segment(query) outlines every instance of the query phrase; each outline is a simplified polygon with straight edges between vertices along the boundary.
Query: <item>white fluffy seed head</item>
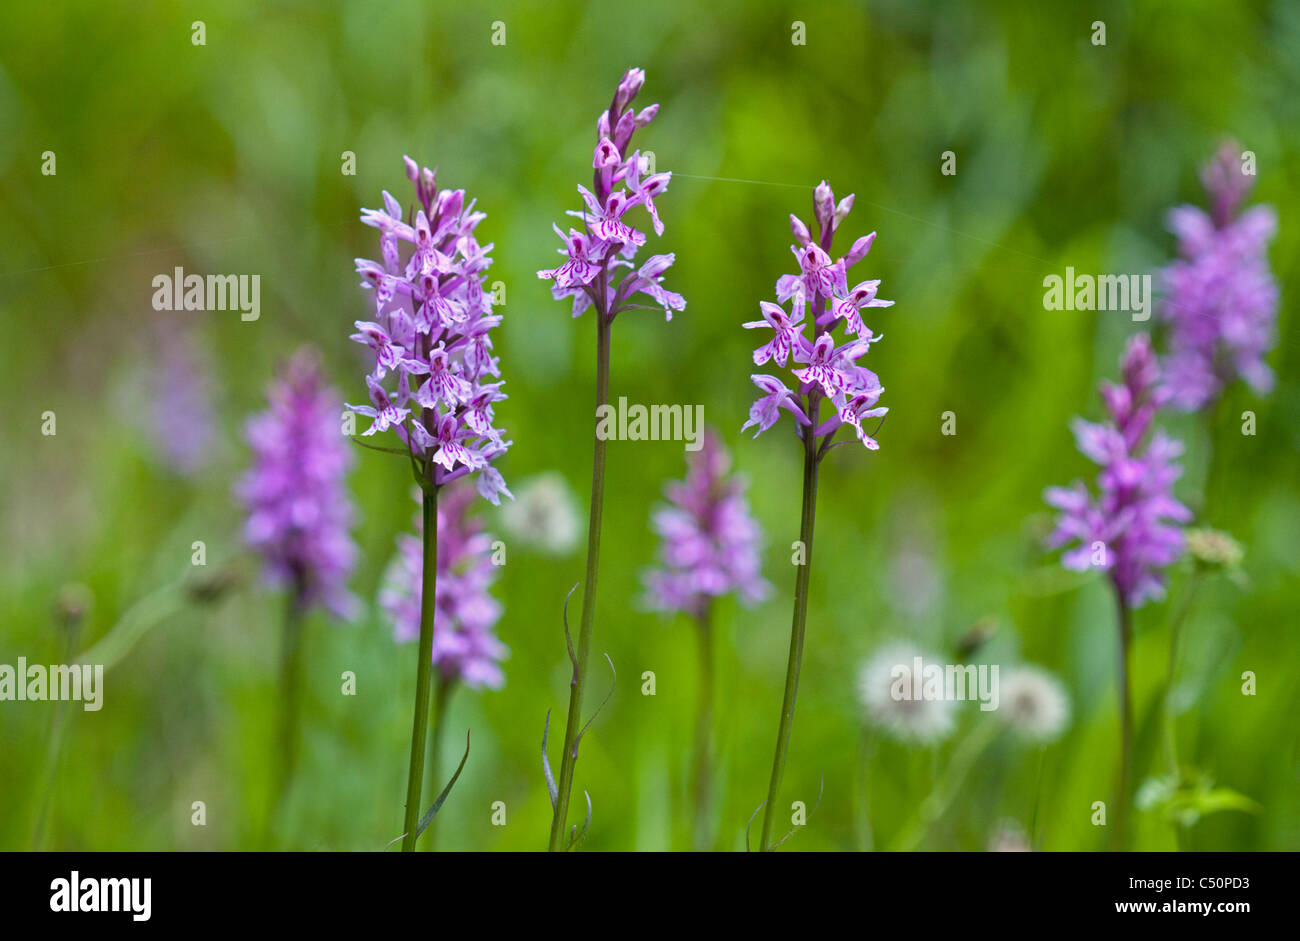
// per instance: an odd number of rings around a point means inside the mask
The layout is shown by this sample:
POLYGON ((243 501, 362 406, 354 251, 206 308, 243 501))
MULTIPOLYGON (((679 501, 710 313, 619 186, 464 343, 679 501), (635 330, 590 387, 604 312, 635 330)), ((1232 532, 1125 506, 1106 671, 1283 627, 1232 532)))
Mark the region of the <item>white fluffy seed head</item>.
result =
POLYGON ((531 479, 519 488, 518 497, 502 509, 502 521, 509 534, 550 554, 562 555, 572 551, 578 544, 582 522, 578 512, 576 501, 563 476, 555 472, 546 472, 531 479))
POLYGON ((1059 738, 1069 724, 1071 708, 1068 695, 1056 676, 1043 668, 1031 665, 1021 665, 1007 669, 1000 678, 998 715, 1013 733, 1024 740, 1040 744, 1046 744, 1059 738))
POLYGON ((915 698, 900 698, 898 694, 900 685, 895 678, 897 671, 906 670, 910 676, 916 656, 924 657, 925 662, 939 662, 923 654, 919 648, 909 642, 894 642, 881 647, 865 661, 859 673, 858 686, 859 697, 869 723, 887 736, 903 743, 928 745, 941 741, 951 733, 954 723, 954 704, 950 699, 921 699, 919 689, 910 690, 915 698))

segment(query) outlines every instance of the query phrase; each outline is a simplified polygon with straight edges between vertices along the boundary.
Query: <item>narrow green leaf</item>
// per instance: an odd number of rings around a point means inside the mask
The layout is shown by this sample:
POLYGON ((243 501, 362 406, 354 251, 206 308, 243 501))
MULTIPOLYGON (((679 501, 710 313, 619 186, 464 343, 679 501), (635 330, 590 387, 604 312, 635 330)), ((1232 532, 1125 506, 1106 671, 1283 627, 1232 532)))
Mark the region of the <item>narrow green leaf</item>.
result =
POLYGON ((467 730, 467 742, 464 754, 455 772, 442 791, 433 802, 430 807, 421 818, 417 830, 417 837, 422 834, 432 821, 440 809, 460 775, 468 758, 470 750, 470 734, 467 730))

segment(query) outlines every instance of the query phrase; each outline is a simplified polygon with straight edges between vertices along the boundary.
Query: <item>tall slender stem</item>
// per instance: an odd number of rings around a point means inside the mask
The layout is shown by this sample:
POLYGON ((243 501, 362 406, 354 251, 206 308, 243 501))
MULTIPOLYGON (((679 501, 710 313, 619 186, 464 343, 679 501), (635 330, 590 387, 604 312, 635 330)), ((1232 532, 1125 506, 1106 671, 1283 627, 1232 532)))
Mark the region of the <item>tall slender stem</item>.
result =
MULTIPOLYGON (((818 461, 817 440, 810 427, 803 427, 802 432, 804 447, 804 471, 800 537, 804 554, 803 563, 797 568, 790 646, 782 708, 771 777, 761 833, 760 846, 763 851, 770 849, 772 832, 794 714, 805 632, 815 518, 818 461)), ((817 412, 817 393, 813 391, 808 415, 815 423, 817 412)))
POLYGON ((707 603, 697 622, 697 635, 699 643, 699 691, 695 732, 693 771, 694 809, 694 847, 696 851, 708 851, 711 847, 710 799, 711 795, 711 730, 712 724, 714 667, 711 607, 707 603))
POLYGON ((416 690, 413 720, 412 741, 404 822, 403 852, 414 852, 419 818, 431 690, 432 654, 437 565, 437 487, 429 483, 423 490, 423 545, 420 632, 419 636, 416 690))
MULTIPOLYGON (((273 819, 288 790, 297 762, 298 733, 297 728, 299 715, 303 614, 301 585, 295 584, 287 599, 282 633, 280 659, 280 723, 278 745, 278 771, 271 813, 273 819)), ((268 838, 272 827, 272 820, 268 820, 268 838)))
MULTIPOLYGON (((47 748, 37 796, 37 806, 31 836, 31 848, 34 852, 43 850, 47 832, 47 826, 56 775, 69 720, 67 701, 60 700, 56 702, 47 739, 47 748)), ((80 617, 66 619, 67 640, 65 650, 65 663, 75 663, 75 652, 80 633, 80 617)), ((17 682, 26 683, 26 677, 18 677, 17 682)))
MULTIPOLYGON (((958 794, 976 760, 997 737, 1000 730, 999 722, 989 720, 980 722, 964 736, 954 751, 942 774, 933 775, 930 791, 918 806, 912 818, 897 834, 891 847, 893 851, 912 851, 918 846, 930 828, 947 810, 958 794)), ((936 750, 932 756, 937 762, 938 754, 936 750)))
MULTIPOLYGON (((584 586, 582 617, 574 666, 570 683, 570 697, 555 807, 549 841, 549 851, 562 851, 581 726, 581 711, 593 630, 603 504, 606 455, 606 442, 598 433, 594 437, 593 471, 589 523, 586 576, 584 586)), ((597 327, 597 372, 596 409, 599 414, 609 402, 610 324, 599 305, 595 310, 597 327)))
POLYGON ((1212 522, 1211 508, 1219 505, 1217 498, 1221 490, 1221 479, 1224 468, 1219 449, 1216 445, 1219 437, 1219 428, 1227 414, 1224 398, 1221 394, 1212 405, 1202 410, 1206 433, 1208 456, 1201 510, 1198 516, 1202 521, 1202 525, 1212 522))
MULTIPOLYGON (((434 684, 432 731, 430 739, 426 775, 436 788, 440 782, 439 775, 439 765, 440 749, 450 697, 455 684, 440 675, 435 675, 434 684)), ((436 817, 429 824, 425 831, 425 851, 434 851, 436 817)))
POLYGON ((871 823, 870 781, 869 772, 876 743, 870 727, 864 725, 854 767, 853 788, 853 815, 856 850, 863 852, 872 852, 874 839, 871 823))
POLYGON ((1131 610, 1121 591, 1116 590, 1119 631, 1119 649, 1117 682, 1121 727, 1120 754, 1120 766, 1115 818, 1114 846, 1117 850, 1126 848, 1128 808, 1131 785, 1132 737, 1132 710, 1129 671, 1129 655, 1131 644, 1131 610))
POLYGON ((1172 703, 1178 650, 1182 627, 1188 615, 1200 581, 1200 571, 1194 569, 1191 575, 1183 598, 1170 623, 1170 634, 1166 681, 1162 701, 1165 754, 1169 772, 1174 778, 1176 783, 1181 783, 1181 771, 1177 753, 1176 726, 1172 703))

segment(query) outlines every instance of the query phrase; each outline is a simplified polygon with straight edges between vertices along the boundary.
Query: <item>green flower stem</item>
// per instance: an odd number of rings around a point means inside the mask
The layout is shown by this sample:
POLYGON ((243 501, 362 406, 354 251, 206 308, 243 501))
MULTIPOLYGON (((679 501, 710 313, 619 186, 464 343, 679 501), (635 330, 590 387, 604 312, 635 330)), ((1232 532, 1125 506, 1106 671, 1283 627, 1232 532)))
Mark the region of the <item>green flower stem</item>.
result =
MULTIPOLYGON (((61 755, 69 718, 66 700, 56 702, 47 743, 47 749, 41 777, 42 784, 37 794, 38 803, 31 836, 31 851, 42 851, 44 846, 54 780, 61 755)), ((67 637, 65 661, 71 664, 80 633, 80 620, 66 624, 67 637)), ((23 677, 18 682, 26 682, 23 677)))
POLYGON ((1202 413, 1206 432, 1208 454, 1201 509, 1198 518, 1202 521, 1200 525, 1207 525, 1213 520, 1210 511, 1211 507, 1218 507, 1221 502, 1218 498, 1222 490, 1224 463, 1221 457, 1221 448, 1217 447, 1221 426, 1228 415, 1224 397, 1221 393, 1212 406, 1202 409, 1202 413))
MULTIPOLYGON (((439 780, 438 768, 441 744, 450 697, 455 684, 439 675, 434 679, 434 713, 426 775, 436 786, 439 780)), ((436 816, 425 829, 426 851, 434 851, 436 816)))
POLYGON ((710 802, 712 783, 711 736, 713 705, 714 668, 712 614, 711 604, 706 606, 697 624, 697 636, 699 643, 699 686, 693 760, 694 820, 694 847, 696 851, 709 851, 712 843, 710 813, 710 802))
POLYGON ((271 816, 284 798, 296 766, 298 738, 297 730, 300 698, 303 615, 300 591, 292 590, 289 594, 283 627, 280 664, 280 721, 278 751, 278 769, 271 816))
POLYGON ((1183 598, 1170 623, 1170 634, 1167 673, 1162 703, 1165 755, 1169 772, 1174 778, 1176 784, 1181 782, 1181 769, 1177 753, 1176 726, 1172 705, 1178 649, 1182 628, 1190 610, 1200 582, 1200 569, 1193 569, 1183 598))
MULTIPOLYGON (((764 851, 770 850, 772 833, 777 811, 777 803, 786 760, 797 694, 805 632, 815 518, 818 462, 817 440, 810 427, 803 427, 801 436, 804 444, 804 471, 800 537, 804 553, 803 564, 797 567, 794 605, 789 655, 781 715, 767 800, 765 805, 760 847, 764 851)), ((810 408, 806 413, 815 423, 819 402, 818 392, 810 394, 810 408)))
POLYGON ((854 769, 853 806, 854 835, 857 851, 868 852, 872 851, 874 838, 871 824, 870 805, 870 770, 876 746, 876 740, 869 727, 864 726, 855 761, 854 769))
POLYGON ((190 598, 183 583, 179 581, 162 587, 133 604, 103 638, 77 658, 77 662, 83 664, 102 664, 106 673, 129 653, 148 631, 184 610, 190 598))
POLYGON ((1043 778, 1046 747, 1039 747, 1035 786, 1035 794, 1029 829, 1029 838, 1031 850, 1038 847, 1039 833, 1039 812, 1043 787, 1043 778))
POLYGON ((430 483, 423 488, 423 534, 422 587, 420 629, 417 656, 417 675, 411 751, 402 843, 402 852, 414 852, 419 820, 431 691, 432 652, 437 565, 437 487, 430 483))
MULTIPOLYGON (((593 472, 589 518, 586 577, 584 584, 582 617, 570 686, 570 697, 554 814, 549 839, 549 851, 563 851, 569 806, 581 726, 581 711, 593 630, 605 480, 606 442, 597 434, 594 438, 593 472)), ((598 306, 596 310, 597 336, 597 380, 596 399, 597 413, 609 403, 610 325, 598 306)))
POLYGON ((911 851, 916 848, 929 829, 946 811, 960 790, 976 760, 997 737, 1002 728, 996 720, 986 718, 970 730, 957 746, 943 773, 939 775, 930 792, 918 807, 910 821, 899 832, 890 848, 894 851, 911 851))
POLYGON ((1119 778, 1117 787, 1113 844, 1114 849, 1124 849, 1127 844, 1128 805, 1131 791, 1132 735, 1133 724, 1129 665, 1132 629, 1131 624, 1131 611, 1121 592, 1116 589, 1119 633, 1119 649, 1117 683, 1121 728, 1119 767, 1119 778))

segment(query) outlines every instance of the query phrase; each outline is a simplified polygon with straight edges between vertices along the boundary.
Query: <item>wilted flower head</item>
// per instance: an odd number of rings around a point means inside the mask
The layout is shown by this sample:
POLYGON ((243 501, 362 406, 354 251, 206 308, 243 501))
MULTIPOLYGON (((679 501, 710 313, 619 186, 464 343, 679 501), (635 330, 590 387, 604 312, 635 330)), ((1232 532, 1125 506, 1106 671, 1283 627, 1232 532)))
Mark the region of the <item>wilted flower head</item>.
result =
POLYGON ((1068 488, 1052 487, 1043 494, 1047 503, 1062 511, 1055 530, 1049 538, 1049 548, 1076 544, 1061 557, 1064 566, 1081 572, 1093 567, 1105 569, 1127 605, 1134 607, 1164 595, 1162 568, 1174 562, 1184 549, 1181 524, 1191 520, 1191 512, 1173 496, 1173 485, 1182 472, 1176 461, 1182 452, 1181 444, 1158 431, 1146 442, 1147 432, 1157 409, 1167 398, 1159 382, 1159 369, 1147 334, 1132 337, 1122 359, 1123 384, 1104 383, 1100 393, 1111 420, 1103 425, 1076 419, 1073 429, 1080 451, 1100 466, 1095 501, 1082 481, 1068 488))
POLYGON ((1244 551, 1241 545, 1228 533, 1210 528, 1188 528, 1185 533, 1188 553, 1197 564, 1205 568, 1233 571, 1238 570, 1244 557, 1244 551))
POLYGON ((1273 207, 1261 205, 1239 214, 1239 209, 1255 178, 1242 172, 1240 148, 1226 142, 1201 176, 1212 208, 1209 214, 1189 204, 1174 209, 1169 216, 1169 228, 1178 237, 1179 257, 1161 273, 1167 295, 1159 313, 1168 325, 1169 353, 1164 367, 1174 406, 1191 412, 1217 399, 1225 386, 1240 377, 1257 393, 1267 393, 1273 385, 1273 374, 1263 359, 1275 343, 1275 324, 1280 292, 1267 260, 1267 247, 1278 226, 1273 207))
POLYGON ((912 643, 895 641, 880 648, 863 664, 859 674, 858 693, 869 723, 888 736, 903 743, 918 744, 933 744, 946 738, 953 730, 955 702, 945 698, 927 699, 917 690, 907 690, 909 695, 899 696, 898 678, 904 670, 908 676, 912 676, 916 658, 935 661, 912 643))
POLYGON ((1017 737, 1038 744, 1045 744, 1059 738, 1068 725, 1070 717, 1070 702, 1067 694, 1058 679, 1049 671, 1033 665, 1020 665, 1000 672, 998 716, 1017 737))
POLYGON ((647 236, 623 218, 634 207, 644 208, 658 236, 665 230, 654 201, 667 190, 671 172, 652 172, 651 157, 629 147, 635 131, 647 126, 659 112, 657 103, 635 111, 629 106, 645 82, 642 69, 631 69, 623 76, 610 106, 597 120, 597 140, 592 159, 593 189, 577 186, 586 208, 566 213, 581 221, 581 229, 552 226, 565 245, 559 250, 566 260, 557 268, 537 271, 539 278, 553 281, 552 292, 555 299, 573 298, 573 316, 579 316, 594 303, 598 314, 607 322, 632 304, 634 294, 643 294, 663 310, 668 320, 686 306, 683 297, 662 287, 663 274, 675 262, 675 254, 654 254, 637 269, 634 259, 647 236))
MULTIPOLYGON (((445 682, 460 681, 471 687, 501 688, 505 679, 499 664, 509 651, 493 634, 503 608, 488 592, 498 573, 491 557, 492 537, 482 531, 481 524, 466 514, 475 494, 464 485, 443 490, 437 504, 437 569, 433 637, 433 662, 445 682)), ((415 519, 416 534, 401 534, 397 540, 398 552, 387 568, 378 601, 394 625, 394 636, 399 642, 415 641, 419 638, 423 564, 423 518, 417 513, 415 519)))
POLYGON ((94 599, 93 592, 85 583, 75 582, 63 585, 60 589, 54 604, 55 619, 67 630, 75 633, 93 606, 94 599))
POLYGON ((856 363, 879 338, 862 320, 862 309, 892 306, 894 302, 877 298, 878 280, 864 280, 849 289, 847 271, 867 255, 877 233, 858 238, 846 254, 833 262, 830 254, 834 235, 853 205, 853 194, 836 203, 830 187, 824 180, 814 192, 814 210, 819 234, 815 241, 804 222, 792 214, 789 221, 797 244, 791 246, 800 272, 779 277, 775 290, 778 303, 759 302, 763 319, 742 324, 747 329, 770 329, 773 335, 752 354, 756 366, 770 361, 790 371, 797 391, 792 391, 781 377, 757 373, 750 378, 762 393, 750 409, 749 418, 741 430, 757 425, 755 437, 775 424, 784 407, 801 426, 812 427, 821 397, 830 399, 835 413, 811 430, 819 439, 825 439, 847 423, 868 450, 879 446, 863 422, 886 415, 888 409, 876 405, 884 390, 875 373, 856 363), (832 331, 841 320, 844 334, 838 343, 832 331), (779 305, 789 303, 789 311, 779 305))
POLYGON ((244 538, 264 559, 269 580, 296 593, 296 601, 303 609, 319 603, 341 617, 353 618, 359 604, 344 586, 355 563, 356 548, 348 532, 355 513, 344 481, 353 457, 341 429, 342 401, 324 382, 314 350, 299 350, 268 389, 269 409, 249 420, 245 432, 253 453, 253 464, 236 489, 248 511, 244 538))
POLYGON ((574 496, 562 475, 557 472, 547 472, 525 482, 519 489, 518 497, 502 509, 502 522, 511 536, 553 554, 564 554, 573 550, 578 544, 581 534, 581 521, 574 496))
POLYGON ((649 605, 655 610, 686 613, 702 618, 713 598, 736 591, 743 604, 754 604, 766 597, 770 586, 762 577, 758 545, 762 533, 750 514, 743 479, 728 474, 730 458, 716 433, 710 429, 705 435, 701 449, 690 455, 685 482, 673 481, 665 489, 670 504, 655 511, 651 523, 660 536, 660 567, 645 573, 649 605))
POLYGON ((499 472, 490 464, 511 445, 494 425, 494 404, 505 399, 490 334, 503 318, 492 313, 492 294, 484 289, 492 245, 479 245, 473 233, 486 214, 476 211, 462 190, 437 190, 435 170, 422 169, 407 156, 405 165, 418 202, 405 222, 401 203, 385 190, 383 209, 362 210, 362 222, 379 230, 382 261, 355 260, 364 287, 374 291, 375 319, 357 321, 353 340, 372 349, 375 366, 365 378, 371 404, 347 407, 374 420, 364 437, 392 429, 421 467, 428 482, 440 486, 476 471, 478 492, 496 505, 502 493, 510 495, 499 472))

